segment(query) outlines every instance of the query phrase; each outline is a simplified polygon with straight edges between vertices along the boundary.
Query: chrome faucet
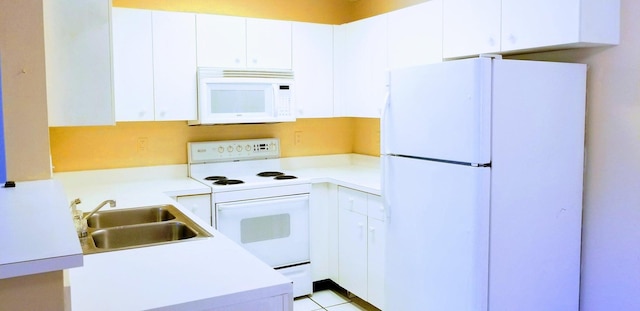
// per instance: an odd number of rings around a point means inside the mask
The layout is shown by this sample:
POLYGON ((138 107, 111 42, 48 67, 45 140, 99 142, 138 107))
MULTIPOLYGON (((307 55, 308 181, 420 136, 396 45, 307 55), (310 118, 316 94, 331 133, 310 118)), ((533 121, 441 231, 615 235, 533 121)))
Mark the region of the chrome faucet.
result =
POLYGON ((94 209, 82 218, 85 220, 87 219, 108 203, 110 206, 111 207, 115 207, 116 205, 116 201, 114 200, 106 200, 101 203, 94 209))

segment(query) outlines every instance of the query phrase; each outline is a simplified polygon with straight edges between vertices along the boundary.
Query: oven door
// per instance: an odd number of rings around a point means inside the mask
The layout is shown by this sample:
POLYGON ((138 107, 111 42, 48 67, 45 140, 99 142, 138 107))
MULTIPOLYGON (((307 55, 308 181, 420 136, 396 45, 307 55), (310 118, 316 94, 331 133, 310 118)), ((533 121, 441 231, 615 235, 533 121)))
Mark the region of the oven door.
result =
POLYGON ((309 251, 309 194, 304 194, 296 195, 222 203, 216 203, 217 215, 217 229, 274 268, 308 262, 310 258, 309 251))

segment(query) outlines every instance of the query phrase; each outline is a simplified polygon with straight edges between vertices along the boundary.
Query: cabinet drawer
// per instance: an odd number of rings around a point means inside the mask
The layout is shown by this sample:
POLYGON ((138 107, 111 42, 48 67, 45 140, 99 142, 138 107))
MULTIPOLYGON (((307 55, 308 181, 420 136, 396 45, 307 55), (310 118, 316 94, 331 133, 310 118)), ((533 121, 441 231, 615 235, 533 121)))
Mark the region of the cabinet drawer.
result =
POLYGON ((367 195, 366 193, 351 189, 350 188, 340 187, 338 191, 338 196, 339 204, 340 208, 355 212, 363 215, 367 215, 367 195))
POLYGON ((385 219, 385 212, 382 200, 380 196, 374 195, 368 195, 368 215, 369 217, 384 221, 385 219))

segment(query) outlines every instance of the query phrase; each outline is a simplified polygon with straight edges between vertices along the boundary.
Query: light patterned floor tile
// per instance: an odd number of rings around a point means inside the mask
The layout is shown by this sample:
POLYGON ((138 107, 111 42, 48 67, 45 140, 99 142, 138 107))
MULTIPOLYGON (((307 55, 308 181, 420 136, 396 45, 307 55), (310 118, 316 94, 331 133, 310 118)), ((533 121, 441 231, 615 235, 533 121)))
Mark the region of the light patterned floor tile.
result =
POLYGON ((322 307, 309 298, 299 298, 294 300, 294 304, 293 306, 294 311, 309 311, 322 310, 322 307))
POLYGON ((341 304, 330 307, 327 307, 326 310, 331 311, 364 311, 365 309, 360 307, 357 305, 353 303, 344 303, 346 304, 341 304))
POLYGON ((346 303, 350 301, 346 298, 330 290, 319 291, 314 293, 310 298, 321 306, 326 308, 328 307, 346 303))

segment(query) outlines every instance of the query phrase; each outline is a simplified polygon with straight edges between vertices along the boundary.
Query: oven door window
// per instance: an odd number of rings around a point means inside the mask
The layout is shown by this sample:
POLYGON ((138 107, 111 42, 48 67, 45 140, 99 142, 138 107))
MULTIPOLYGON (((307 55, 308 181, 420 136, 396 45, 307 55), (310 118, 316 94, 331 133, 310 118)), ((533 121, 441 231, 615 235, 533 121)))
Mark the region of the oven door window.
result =
POLYGON ((239 244, 272 267, 276 267, 305 262, 309 262, 309 194, 303 194, 262 199, 241 201, 216 204, 217 214, 217 229, 225 235, 239 244))
POLYGON ((241 230, 241 244, 258 242, 276 239, 280 239, 289 237, 291 233, 291 218, 289 214, 285 213, 286 214, 273 215, 250 218, 243 219, 240 224, 241 230))

